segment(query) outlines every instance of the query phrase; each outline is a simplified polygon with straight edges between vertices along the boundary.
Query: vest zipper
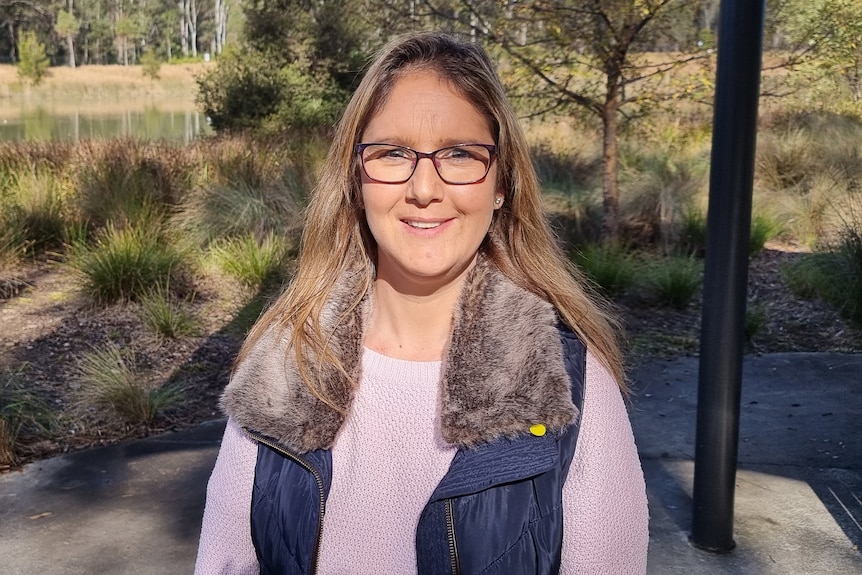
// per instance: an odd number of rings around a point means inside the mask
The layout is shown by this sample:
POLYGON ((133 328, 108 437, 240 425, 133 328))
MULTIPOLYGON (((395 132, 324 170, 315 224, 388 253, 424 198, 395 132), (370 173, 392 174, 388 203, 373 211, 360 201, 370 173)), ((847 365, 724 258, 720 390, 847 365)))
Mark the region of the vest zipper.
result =
POLYGON ((459 575, 460 571, 457 545, 455 536, 454 523, 453 503, 451 498, 445 500, 445 509, 447 528, 447 535, 449 547, 452 572, 453 575, 459 575))
POLYGON ((323 479, 319 471, 306 461, 300 456, 285 449, 266 437, 261 435, 256 432, 243 428, 243 431, 253 439, 269 447, 288 458, 292 460, 311 473, 315 479, 318 487, 319 497, 319 517, 317 534, 310 573, 310 575, 315 575, 317 572, 322 536, 323 522, 325 511, 325 496, 323 479))

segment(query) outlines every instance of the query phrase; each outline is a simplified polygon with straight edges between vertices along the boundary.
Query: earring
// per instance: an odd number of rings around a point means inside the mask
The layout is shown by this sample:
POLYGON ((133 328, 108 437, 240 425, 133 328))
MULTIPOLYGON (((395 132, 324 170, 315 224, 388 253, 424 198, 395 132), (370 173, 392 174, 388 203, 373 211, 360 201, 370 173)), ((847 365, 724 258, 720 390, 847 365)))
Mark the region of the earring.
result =
POLYGON ((502 201, 502 197, 498 197, 495 200, 495 202, 498 206, 502 201))

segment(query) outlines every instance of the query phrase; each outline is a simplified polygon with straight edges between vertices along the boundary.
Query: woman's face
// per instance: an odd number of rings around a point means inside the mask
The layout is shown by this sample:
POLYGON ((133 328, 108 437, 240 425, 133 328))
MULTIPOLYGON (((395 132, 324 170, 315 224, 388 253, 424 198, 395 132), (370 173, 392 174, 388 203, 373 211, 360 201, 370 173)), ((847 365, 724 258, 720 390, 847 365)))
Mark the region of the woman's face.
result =
MULTIPOLYGON (((492 163, 486 176, 477 182, 465 185, 447 184, 439 176, 431 159, 421 158, 411 178, 404 183, 389 184, 373 181, 362 172, 362 199, 368 226, 378 245, 377 278, 390 283, 397 289, 411 293, 426 293, 460 281, 475 261, 478 249, 488 231, 494 210, 501 206, 504 197, 497 190, 496 166, 492 163)), ((420 152, 430 152, 459 144, 495 144, 489 122, 470 102, 454 90, 433 71, 416 71, 398 80, 386 104, 370 121, 361 138, 362 143, 380 143, 404 146, 420 152)))

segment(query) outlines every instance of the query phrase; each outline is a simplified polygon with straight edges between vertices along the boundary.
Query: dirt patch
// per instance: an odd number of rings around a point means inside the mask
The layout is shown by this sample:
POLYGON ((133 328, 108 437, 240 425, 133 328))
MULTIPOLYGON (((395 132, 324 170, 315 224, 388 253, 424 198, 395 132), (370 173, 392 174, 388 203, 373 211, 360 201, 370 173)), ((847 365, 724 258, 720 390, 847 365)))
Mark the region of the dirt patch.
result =
MULTIPOLYGON (((198 285, 190 309, 198 320, 199 330, 195 336, 160 340, 143 325, 138 307, 133 304, 94 308, 77 294, 73 273, 61 264, 42 262, 25 266, 3 282, 7 288, 0 295, 0 368, 21 370, 29 389, 52 406, 59 416, 59 425, 52 439, 25 440, 22 462, 188 426, 219 416, 218 398, 228 379, 230 367, 247 328, 260 312, 260 299, 227 282, 198 285), (81 357, 95 347, 109 344, 132 350, 141 377, 156 385, 168 382, 183 388, 185 401, 151 426, 127 426, 93 412, 82 410, 75 396, 80 385, 77 370, 81 357)), ((757 313, 757 326, 745 344, 746 353, 797 352, 862 352, 862 331, 852 327, 825 303, 798 298, 787 287, 782 275, 782 267, 802 255, 779 246, 764 250, 752 259, 749 271, 749 309, 757 313)), ((625 325, 629 357, 634 364, 649 358, 698 354, 701 315, 700 298, 681 309, 663 307, 635 294, 620 299, 617 304, 625 325)))

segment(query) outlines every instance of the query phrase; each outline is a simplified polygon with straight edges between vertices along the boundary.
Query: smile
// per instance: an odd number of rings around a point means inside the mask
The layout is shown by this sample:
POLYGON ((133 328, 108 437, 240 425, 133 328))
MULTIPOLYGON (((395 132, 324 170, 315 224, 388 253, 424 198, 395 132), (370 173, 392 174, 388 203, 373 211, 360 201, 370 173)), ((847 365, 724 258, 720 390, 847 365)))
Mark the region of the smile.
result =
POLYGON ((411 221, 405 222, 410 226, 414 228, 421 229, 432 229, 440 226, 441 222, 412 221, 411 221))

